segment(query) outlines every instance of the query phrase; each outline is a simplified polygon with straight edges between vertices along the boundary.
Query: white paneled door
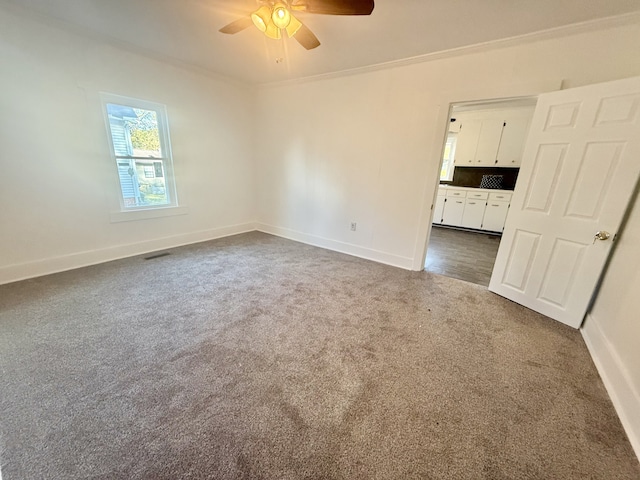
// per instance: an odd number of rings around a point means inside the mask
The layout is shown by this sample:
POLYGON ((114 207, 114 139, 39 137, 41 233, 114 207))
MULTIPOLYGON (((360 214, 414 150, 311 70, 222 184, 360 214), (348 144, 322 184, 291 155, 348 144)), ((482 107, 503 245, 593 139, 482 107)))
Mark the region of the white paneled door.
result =
POLYGON ((640 77, 543 94, 539 97, 523 156, 523 161, 489 287, 494 292, 575 328, 581 325, 640 174, 640 77))

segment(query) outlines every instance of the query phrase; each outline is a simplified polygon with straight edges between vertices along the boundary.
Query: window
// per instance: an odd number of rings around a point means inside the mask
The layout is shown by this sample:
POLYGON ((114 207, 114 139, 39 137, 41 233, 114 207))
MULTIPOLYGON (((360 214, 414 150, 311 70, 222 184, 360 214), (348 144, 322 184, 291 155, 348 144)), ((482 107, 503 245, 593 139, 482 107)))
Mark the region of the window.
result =
POLYGON ((143 210, 164 207, 177 206, 177 202, 169 138, 166 110, 163 105, 107 94, 102 95, 113 158, 116 166, 119 183, 120 206, 122 211, 143 210))
POLYGON ((457 137, 457 133, 448 133, 447 140, 445 146, 443 155, 443 159, 440 176, 440 180, 447 181, 451 181, 453 178, 455 153, 457 137))

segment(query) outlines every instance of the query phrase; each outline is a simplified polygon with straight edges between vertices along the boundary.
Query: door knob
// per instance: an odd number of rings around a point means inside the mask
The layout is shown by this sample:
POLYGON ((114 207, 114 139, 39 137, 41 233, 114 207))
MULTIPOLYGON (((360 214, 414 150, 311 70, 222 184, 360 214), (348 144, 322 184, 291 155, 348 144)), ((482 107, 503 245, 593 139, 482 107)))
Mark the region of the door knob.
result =
POLYGON ((596 240, 605 240, 609 239, 611 235, 609 232, 603 231, 597 231, 594 237, 594 242, 593 242, 594 244, 596 240))

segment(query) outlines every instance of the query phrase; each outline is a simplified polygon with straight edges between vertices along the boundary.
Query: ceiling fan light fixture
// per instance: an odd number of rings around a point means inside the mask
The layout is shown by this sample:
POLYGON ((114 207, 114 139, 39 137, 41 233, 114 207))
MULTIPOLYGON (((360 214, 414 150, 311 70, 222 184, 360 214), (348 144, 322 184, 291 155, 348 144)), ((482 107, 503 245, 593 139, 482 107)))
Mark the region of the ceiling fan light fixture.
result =
POLYGON ((286 28, 286 32, 287 32, 289 38, 292 38, 302 26, 302 24, 295 16, 291 15, 290 16, 290 21, 286 28))
POLYGON ((269 21, 266 25, 265 35, 270 38, 275 39, 277 40, 281 38, 281 30, 271 21, 269 21))
POLYGON ((281 3, 276 3, 274 7, 273 6, 272 17, 273 23, 279 28, 283 29, 287 27, 291 20, 291 15, 287 8, 285 4, 281 3))
POLYGON ((257 0, 259 4, 258 8, 248 16, 238 19, 219 29, 220 33, 227 34, 235 34, 251 26, 252 23, 269 38, 279 40, 283 35, 282 30, 286 31, 289 38, 295 37, 296 41, 308 51, 320 46, 320 41, 310 29, 292 15, 292 11, 305 11, 309 13, 332 15, 370 15, 374 8, 374 0, 257 0))
POLYGON ((271 10, 268 5, 263 5, 257 10, 251 14, 251 18, 254 24, 258 29, 266 34, 268 27, 271 22, 271 10))

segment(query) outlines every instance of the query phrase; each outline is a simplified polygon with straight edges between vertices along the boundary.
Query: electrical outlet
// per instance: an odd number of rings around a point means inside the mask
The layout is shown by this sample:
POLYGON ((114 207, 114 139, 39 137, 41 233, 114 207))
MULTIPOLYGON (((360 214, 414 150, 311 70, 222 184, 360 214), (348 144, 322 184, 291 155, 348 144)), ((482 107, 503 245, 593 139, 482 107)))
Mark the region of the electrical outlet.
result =
POLYGON ((351 222, 350 227, 351 231, 356 231, 357 227, 357 223, 355 222, 351 222))

